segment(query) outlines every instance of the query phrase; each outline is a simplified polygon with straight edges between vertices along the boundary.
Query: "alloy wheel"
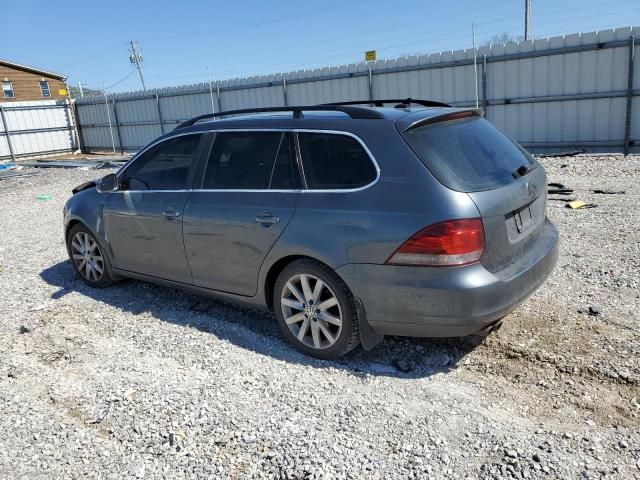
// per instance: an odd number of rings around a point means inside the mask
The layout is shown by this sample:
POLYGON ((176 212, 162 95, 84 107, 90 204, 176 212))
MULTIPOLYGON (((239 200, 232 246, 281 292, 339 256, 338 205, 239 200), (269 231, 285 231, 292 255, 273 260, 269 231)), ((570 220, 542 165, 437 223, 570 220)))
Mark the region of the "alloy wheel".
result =
POLYGON ((99 282, 103 275, 105 266, 103 257, 97 242, 86 232, 79 231, 73 237, 71 241, 71 252, 73 261, 79 273, 87 280, 91 282, 99 282))
POLYGON ((280 301, 283 316, 286 324, 292 334, 303 344, 313 349, 324 349, 333 346, 340 336, 342 330, 343 318, 338 298, 328 285, 318 277, 308 274, 296 274, 286 282, 283 288, 280 301))

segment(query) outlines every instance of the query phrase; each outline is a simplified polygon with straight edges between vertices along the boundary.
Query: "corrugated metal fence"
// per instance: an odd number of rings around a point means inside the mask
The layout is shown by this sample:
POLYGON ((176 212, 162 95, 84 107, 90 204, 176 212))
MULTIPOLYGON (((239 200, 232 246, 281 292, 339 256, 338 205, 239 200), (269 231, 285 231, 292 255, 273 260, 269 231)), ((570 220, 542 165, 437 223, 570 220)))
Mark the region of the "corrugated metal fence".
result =
MULTIPOLYGON (((479 48, 477 54, 477 66, 479 102, 489 120, 531 150, 542 151, 581 147, 596 151, 637 151, 640 147, 640 104, 633 99, 640 94, 640 62, 634 62, 634 48, 639 42, 640 26, 479 48)), ((470 49, 288 73, 153 90, 79 99, 76 104, 83 147, 87 150, 137 150, 157 136, 172 129, 180 122, 195 116, 216 111, 255 107, 314 104, 338 101, 412 97, 442 101, 458 106, 475 106, 474 51, 470 49)))
POLYGON ((18 158, 69 152, 79 149, 74 123, 72 109, 66 100, 42 100, 42 101, 20 102, 8 102, 0 103, 0 161, 18 158))

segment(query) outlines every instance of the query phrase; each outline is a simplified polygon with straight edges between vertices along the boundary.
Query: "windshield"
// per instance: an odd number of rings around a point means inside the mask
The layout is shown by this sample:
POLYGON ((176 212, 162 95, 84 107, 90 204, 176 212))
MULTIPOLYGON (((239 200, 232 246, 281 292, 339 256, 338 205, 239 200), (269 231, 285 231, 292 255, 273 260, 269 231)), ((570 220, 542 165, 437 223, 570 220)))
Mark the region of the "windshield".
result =
POLYGON ((439 181, 449 188, 459 191, 469 192, 493 189, 511 183, 517 175, 517 170, 524 165, 529 169, 536 164, 535 160, 522 148, 483 118, 472 118, 447 121, 418 127, 402 134, 405 140, 420 159, 439 181))

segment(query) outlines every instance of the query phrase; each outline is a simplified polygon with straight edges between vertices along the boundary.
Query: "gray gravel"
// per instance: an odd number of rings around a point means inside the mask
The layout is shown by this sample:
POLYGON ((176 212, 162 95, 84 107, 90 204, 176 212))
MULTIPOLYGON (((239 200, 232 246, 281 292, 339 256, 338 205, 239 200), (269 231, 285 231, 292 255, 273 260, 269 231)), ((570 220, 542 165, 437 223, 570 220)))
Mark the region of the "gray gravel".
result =
POLYGON ((559 201, 549 201, 548 214, 562 232, 562 254, 554 275, 540 291, 508 317, 505 326, 482 343, 476 338, 441 340, 389 338, 372 352, 357 351, 338 362, 314 361, 295 352, 282 341, 273 317, 178 291, 133 281, 125 281, 107 290, 92 290, 75 279, 67 259, 61 233, 61 210, 73 186, 96 176, 96 171, 48 170, 37 176, 0 181, 0 479, 71 478, 298 478, 640 478, 640 337, 639 333, 640 281, 640 186, 640 156, 588 156, 543 159, 551 179, 576 190, 573 197, 599 205, 593 209, 569 210, 559 201), (626 190, 624 195, 597 195, 592 189, 626 190), (52 200, 38 201, 39 194, 52 194, 52 200))

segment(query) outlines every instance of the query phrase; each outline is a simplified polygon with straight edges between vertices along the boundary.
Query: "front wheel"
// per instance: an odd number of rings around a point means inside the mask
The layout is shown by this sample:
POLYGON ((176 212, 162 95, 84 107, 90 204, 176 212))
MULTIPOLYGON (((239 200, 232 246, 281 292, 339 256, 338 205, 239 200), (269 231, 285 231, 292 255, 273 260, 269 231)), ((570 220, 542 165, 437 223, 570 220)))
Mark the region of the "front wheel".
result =
POLYGON ((77 224, 71 228, 67 236, 67 248, 71 262, 75 271, 85 283, 93 287, 101 288, 109 286, 115 282, 111 272, 111 266, 99 243, 93 234, 83 224, 77 224))
POLYGON ((324 359, 337 359, 357 346, 359 342, 358 320, 354 297, 346 285, 334 271, 322 264, 310 259, 293 261, 280 274, 274 287, 274 308, 281 329, 286 338, 297 350, 314 357, 324 359))

